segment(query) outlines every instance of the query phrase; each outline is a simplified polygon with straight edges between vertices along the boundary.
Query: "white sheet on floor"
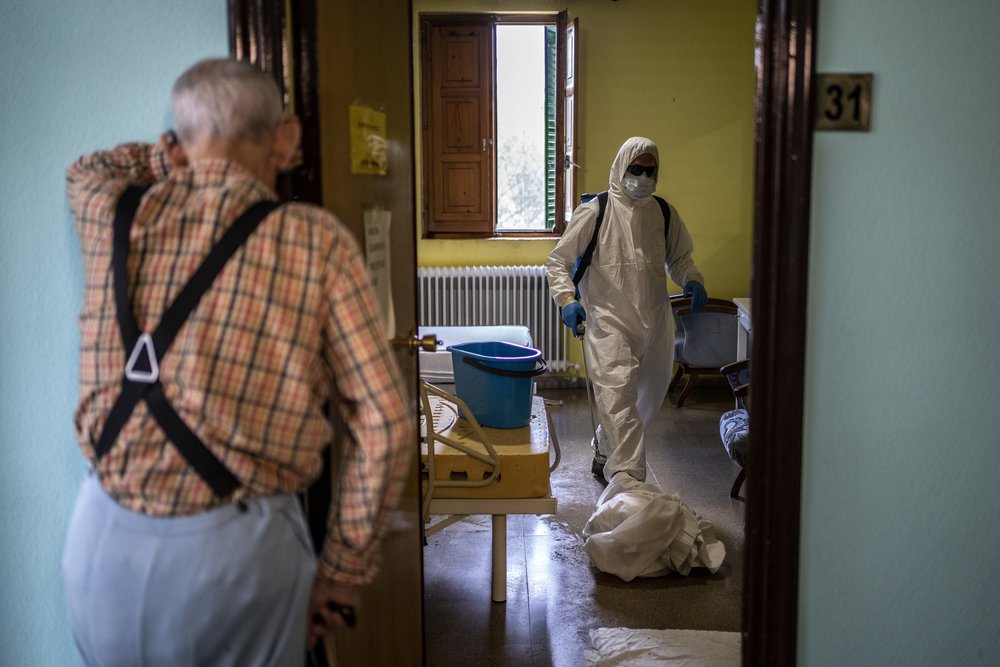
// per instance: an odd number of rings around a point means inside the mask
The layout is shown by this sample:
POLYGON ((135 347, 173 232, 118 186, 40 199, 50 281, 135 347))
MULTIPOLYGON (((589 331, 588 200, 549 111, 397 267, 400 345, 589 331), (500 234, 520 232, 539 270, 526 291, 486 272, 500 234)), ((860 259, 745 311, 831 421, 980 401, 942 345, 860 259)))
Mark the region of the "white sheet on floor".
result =
POLYGON ((589 631, 592 648, 584 652, 586 667, 643 667, 647 666, 706 667, 740 667, 740 633, 690 630, 661 630, 618 628, 599 628, 589 631))
POLYGON ((684 504, 676 494, 667 494, 652 484, 638 481, 623 473, 614 476, 598 500, 597 509, 584 527, 585 549, 598 569, 618 576, 626 582, 638 577, 662 576, 673 571, 686 576, 694 567, 703 567, 715 574, 725 558, 725 547, 716 537, 713 525, 684 504))

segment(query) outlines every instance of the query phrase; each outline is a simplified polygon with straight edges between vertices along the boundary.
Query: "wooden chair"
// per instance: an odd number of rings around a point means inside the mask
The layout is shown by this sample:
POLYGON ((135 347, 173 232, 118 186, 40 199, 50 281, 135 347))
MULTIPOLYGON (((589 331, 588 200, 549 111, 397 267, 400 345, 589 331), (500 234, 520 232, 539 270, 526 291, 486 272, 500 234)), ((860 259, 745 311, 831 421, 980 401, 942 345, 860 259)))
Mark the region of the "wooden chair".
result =
POLYGON ((674 359, 677 368, 668 388, 668 393, 674 390, 683 376, 687 374, 688 378, 674 405, 681 408, 701 375, 719 375, 721 367, 737 360, 738 327, 738 311, 734 302, 721 299, 709 298, 703 310, 697 313, 691 312, 691 298, 680 296, 671 296, 671 305, 675 321, 675 348, 674 359))

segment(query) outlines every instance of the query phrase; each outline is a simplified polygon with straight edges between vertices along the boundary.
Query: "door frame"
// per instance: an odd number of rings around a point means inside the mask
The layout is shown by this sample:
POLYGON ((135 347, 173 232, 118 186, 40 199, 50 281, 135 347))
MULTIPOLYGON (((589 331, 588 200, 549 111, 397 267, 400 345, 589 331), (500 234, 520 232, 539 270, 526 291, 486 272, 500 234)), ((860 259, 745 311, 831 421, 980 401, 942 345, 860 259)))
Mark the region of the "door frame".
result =
POLYGON ((745 538, 745 560, 742 651, 744 665, 795 665, 797 646, 799 551, 801 503, 801 477, 811 179, 813 98, 811 90, 815 72, 815 43, 818 0, 760 0, 757 23, 756 150, 752 285, 753 346, 752 350, 753 438, 756 443, 749 472, 745 538))
POLYGON ((302 165, 293 172, 279 176, 278 191, 283 200, 292 199, 322 205, 322 191, 320 143, 319 86, 317 79, 316 0, 227 0, 228 40, 230 56, 240 60, 245 60, 272 74, 278 84, 286 109, 298 117, 302 128, 302 165))
MULTIPOLYGON (((796 661, 803 407, 811 177, 814 57, 818 0, 759 0, 756 30, 756 147, 752 281, 754 441, 760 443, 748 468, 741 662, 746 665, 794 665, 796 661)), ((295 111, 303 123, 303 166, 294 180, 283 185, 288 196, 321 204, 315 0, 228 0, 230 53, 274 73, 284 93, 294 89, 295 111)))

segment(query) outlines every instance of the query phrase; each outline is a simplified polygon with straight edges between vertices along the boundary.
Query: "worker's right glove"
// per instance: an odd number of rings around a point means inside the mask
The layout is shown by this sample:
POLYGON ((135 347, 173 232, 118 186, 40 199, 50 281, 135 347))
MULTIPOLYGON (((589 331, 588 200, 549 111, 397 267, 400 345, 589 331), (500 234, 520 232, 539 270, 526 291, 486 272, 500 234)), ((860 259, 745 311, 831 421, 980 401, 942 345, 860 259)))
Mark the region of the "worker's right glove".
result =
POLYGON ((704 286, 699 282, 691 280, 685 284, 683 292, 684 296, 691 298, 691 313, 699 313, 706 305, 708 296, 704 286))
POLYGON ((565 325, 571 329, 575 336, 578 332, 578 328, 579 324, 586 320, 586 313, 579 301, 573 301, 561 308, 561 318, 565 325))

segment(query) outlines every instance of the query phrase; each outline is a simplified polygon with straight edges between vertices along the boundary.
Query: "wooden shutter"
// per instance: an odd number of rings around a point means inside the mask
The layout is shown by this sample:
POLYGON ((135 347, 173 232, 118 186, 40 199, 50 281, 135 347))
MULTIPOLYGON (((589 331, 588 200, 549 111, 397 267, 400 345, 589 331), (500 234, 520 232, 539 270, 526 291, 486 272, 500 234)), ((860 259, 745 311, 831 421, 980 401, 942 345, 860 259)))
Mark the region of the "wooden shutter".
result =
POLYGON ((560 25, 564 28, 565 42, 563 53, 564 70, 563 103, 563 139, 564 143, 563 186, 561 194, 563 214, 556 231, 561 233, 577 205, 577 187, 576 178, 578 166, 576 162, 576 104, 577 70, 576 41, 578 20, 575 18, 568 23, 564 12, 560 17, 560 25))
POLYGON ((429 236, 452 235, 492 236, 494 232, 495 204, 493 82, 493 27, 489 15, 452 17, 425 17, 422 22, 423 129, 424 139, 424 205, 425 229, 429 236))
POLYGON ((557 213, 559 207, 558 185, 562 175, 558 168, 557 157, 561 151, 559 136, 558 90, 562 84, 559 74, 559 27, 550 25, 545 27, 545 217, 547 230, 555 230, 557 213))

